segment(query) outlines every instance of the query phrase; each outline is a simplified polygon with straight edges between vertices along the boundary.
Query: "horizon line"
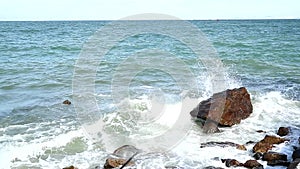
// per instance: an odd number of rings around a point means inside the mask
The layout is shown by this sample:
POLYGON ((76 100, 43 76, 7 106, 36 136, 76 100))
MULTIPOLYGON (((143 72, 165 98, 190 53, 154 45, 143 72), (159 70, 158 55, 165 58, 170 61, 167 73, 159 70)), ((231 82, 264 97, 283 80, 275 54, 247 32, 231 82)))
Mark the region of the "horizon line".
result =
POLYGON ((239 18, 213 19, 131 19, 127 20, 121 19, 60 19, 38 20, 1 20, 0 18, 0 22, 36 22, 59 21, 168 21, 190 21, 218 21, 243 20, 299 20, 300 18, 300 17, 298 18, 239 18))

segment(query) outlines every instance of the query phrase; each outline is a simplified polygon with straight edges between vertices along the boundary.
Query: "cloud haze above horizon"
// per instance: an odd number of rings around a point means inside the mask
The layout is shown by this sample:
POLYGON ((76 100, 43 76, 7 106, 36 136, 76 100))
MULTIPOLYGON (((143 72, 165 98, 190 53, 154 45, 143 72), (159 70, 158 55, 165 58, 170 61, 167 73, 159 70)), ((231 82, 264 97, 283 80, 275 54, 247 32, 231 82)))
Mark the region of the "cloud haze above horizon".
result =
POLYGON ((300 19, 300 0, 214 0, 132 0, 84 0, 27 0, 2 0, 0 3, 0 20, 72 20, 115 20, 132 15, 144 13, 160 13, 174 16, 183 19, 300 19))

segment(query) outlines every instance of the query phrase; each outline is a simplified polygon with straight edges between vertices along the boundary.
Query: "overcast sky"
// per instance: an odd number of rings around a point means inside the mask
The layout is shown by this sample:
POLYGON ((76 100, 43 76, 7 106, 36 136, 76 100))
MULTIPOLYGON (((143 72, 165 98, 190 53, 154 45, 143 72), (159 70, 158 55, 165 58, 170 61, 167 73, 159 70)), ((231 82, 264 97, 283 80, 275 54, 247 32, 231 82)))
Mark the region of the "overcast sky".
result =
POLYGON ((147 13, 159 13, 171 15, 183 19, 264 19, 277 18, 281 19, 286 18, 300 18, 300 0, 0 0, 0 20, 107 20, 118 19, 136 14, 147 13))

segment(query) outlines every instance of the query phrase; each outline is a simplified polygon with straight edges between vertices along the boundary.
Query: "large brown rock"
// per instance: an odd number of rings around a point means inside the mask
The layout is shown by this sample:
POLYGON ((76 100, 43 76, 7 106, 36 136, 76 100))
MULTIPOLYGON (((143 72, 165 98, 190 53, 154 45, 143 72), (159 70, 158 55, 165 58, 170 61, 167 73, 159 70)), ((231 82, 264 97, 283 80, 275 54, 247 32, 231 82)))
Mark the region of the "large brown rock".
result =
POLYGON ((230 126, 241 123, 241 120, 245 119, 250 116, 253 110, 252 104, 250 99, 250 95, 245 87, 240 87, 242 88, 238 88, 230 90, 229 89, 225 91, 213 94, 211 98, 200 102, 196 108, 190 112, 191 116, 199 118, 204 120, 208 120, 213 121, 223 126, 230 126))

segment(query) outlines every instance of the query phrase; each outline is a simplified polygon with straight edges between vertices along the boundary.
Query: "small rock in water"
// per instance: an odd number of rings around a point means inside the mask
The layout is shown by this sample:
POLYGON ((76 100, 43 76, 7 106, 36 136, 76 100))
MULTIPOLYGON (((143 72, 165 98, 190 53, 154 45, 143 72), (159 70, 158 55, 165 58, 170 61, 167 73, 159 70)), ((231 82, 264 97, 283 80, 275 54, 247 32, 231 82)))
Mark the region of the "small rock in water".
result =
POLYGON ((66 100, 62 102, 64 103, 62 104, 70 105, 72 103, 68 100, 66 100))
POLYGON ((262 140, 255 144, 255 146, 253 148, 253 152, 259 152, 264 153, 271 149, 273 146, 273 144, 279 144, 289 140, 282 138, 274 136, 266 135, 263 140, 262 140))
POLYGON ((270 150, 273 146, 272 144, 259 142, 258 143, 257 142, 253 148, 253 152, 258 153, 264 153, 270 150))
POLYGON ((270 160, 272 161, 269 161, 268 160, 267 165, 272 166, 289 166, 290 164, 290 162, 283 160, 270 160))
POLYGON ((221 159, 222 163, 225 163, 226 167, 237 166, 241 166, 241 163, 238 161, 234 159, 221 159))
POLYGON ((108 158, 105 163, 104 165, 104 169, 108 169, 115 168, 121 166, 130 166, 134 165, 134 162, 131 161, 134 156, 141 151, 133 146, 129 145, 125 145, 116 149, 113 153, 114 156, 117 156, 117 158, 108 158))
POLYGON ((280 127, 277 132, 277 135, 281 136, 285 136, 289 134, 289 128, 285 127, 280 127))
POLYGON ((205 167, 202 169, 223 169, 225 168, 211 166, 207 166, 209 167, 205 167))
POLYGON ((228 141, 222 142, 216 142, 212 141, 212 142, 201 143, 200 146, 200 148, 210 147, 219 146, 223 148, 226 147, 230 146, 235 147, 240 150, 247 150, 245 146, 243 145, 238 144, 231 142, 226 142, 228 141))
POLYGON ((263 154, 259 152, 255 153, 253 156, 256 160, 260 160, 262 158, 263 154))
POLYGON ((65 169, 77 169, 79 168, 75 167, 73 165, 71 166, 62 168, 65 169))
POLYGON ((260 141, 264 143, 274 144, 278 144, 282 143, 286 141, 288 141, 288 139, 278 137, 274 136, 266 135, 264 139, 260 141))
POLYGON ((176 166, 165 166, 165 169, 184 169, 184 168, 176 166))
POLYGON ((287 155, 285 154, 274 152, 266 152, 268 153, 264 153, 262 159, 262 160, 266 161, 270 161, 277 160, 287 161, 287 155))
MULTIPOLYGON (((125 164, 127 160, 123 159, 109 158, 108 158, 105 163, 104 165, 104 169, 110 169, 118 167, 125 164)), ((129 162, 126 166, 131 166, 135 164, 133 162, 129 162)))
POLYGON ((257 143, 253 141, 249 141, 245 143, 247 144, 246 145, 257 143))
POLYGON ((239 150, 247 151, 247 148, 243 145, 238 145, 235 147, 239 150))
POLYGON ((262 130, 258 130, 256 132, 261 133, 265 133, 267 132, 262 130))
POLYGON ((252 168, 250 169, 255 168, 259 169, 257 168, 262 167, 264 166, 255 160, 248 160, 242 165, 247 168, 252 168))

